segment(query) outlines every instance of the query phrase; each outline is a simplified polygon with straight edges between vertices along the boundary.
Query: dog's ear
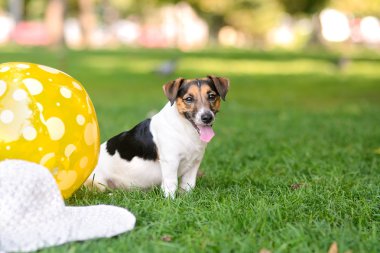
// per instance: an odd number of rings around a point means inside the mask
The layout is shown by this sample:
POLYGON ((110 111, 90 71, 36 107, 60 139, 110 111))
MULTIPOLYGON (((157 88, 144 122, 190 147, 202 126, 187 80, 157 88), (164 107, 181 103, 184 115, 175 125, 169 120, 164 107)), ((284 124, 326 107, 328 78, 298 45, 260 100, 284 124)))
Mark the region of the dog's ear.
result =
POLYGON ((229 79, 222 77, 217 77, 210 75, 207 77, 210 78, 214 84, 216 89, 218 93, 224 101, 229 88, 229 79))
POLYGON ((178 91, 180 87, 185 79, 180 77, 173 81, 171 81, 163 85, 163 89, 164 93, 172 105, 173 105, 175 100, 177 96, 178 91))

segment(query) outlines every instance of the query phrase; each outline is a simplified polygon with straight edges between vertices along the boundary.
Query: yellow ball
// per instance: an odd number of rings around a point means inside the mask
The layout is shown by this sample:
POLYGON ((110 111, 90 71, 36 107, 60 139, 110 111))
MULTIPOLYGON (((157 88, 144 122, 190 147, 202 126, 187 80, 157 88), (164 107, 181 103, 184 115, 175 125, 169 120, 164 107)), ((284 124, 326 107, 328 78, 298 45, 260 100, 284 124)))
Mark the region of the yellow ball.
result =
POLYGON ((48 168, 55 178, 64 198, 70 197, 82 184, 90 174, 97 163, 99 151, 99 129, 95 111, 89 96, 79 82, 70 76, 58 70, 46 66, 29 63, 15 62, 0 64, 0 161, 6 159, 21 159, 38 163, 48 168))

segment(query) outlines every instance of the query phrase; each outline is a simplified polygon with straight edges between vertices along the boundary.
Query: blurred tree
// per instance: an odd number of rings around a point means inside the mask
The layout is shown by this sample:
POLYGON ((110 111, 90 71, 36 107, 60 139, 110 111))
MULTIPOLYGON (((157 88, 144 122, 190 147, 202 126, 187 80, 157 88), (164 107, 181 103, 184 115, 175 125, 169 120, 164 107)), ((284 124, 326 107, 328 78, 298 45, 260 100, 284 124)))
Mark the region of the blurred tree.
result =
POLYGON ((302 14, 310 15, 314 15, 312 14, 318 13, 328 4, 329 0, 278 0, 281 5, 283 6, 285 11, 291 15, 295 16, 296 15, 304 15, 302 14))
POLYGON ((24 16, 23 17, 27 20, 41 20, 44 16, 46 8, 48 4, 49 0, 25 0, 24 12, 24 16))
MULTIPOLYGON (((201 17, 205 19, 209 26, 211 35, 215 37, 222 26, 230 25, 243 32, 252 35, 256 38, 262 39, 268 30, 278 23, 278 21, 281 16, 281 8, 276 0, 188 0, 187 2, 199 13, 201 17)), ((147 0, 152 4, 161 5, 171 3, 177 3, 182 1, 176 0, 147 0)), ((143 1, 134 1, 141 5, 138 9, 143 10, 143 1)), ((131 8, 135 10, 136 6, 131 8)), ((120 0, 111 0, 114 1, 122 1, 120 0)))
POLYGON ((309 41, 308 40, 307 46, 314 45, 318 46, 323 44, 323 40, 321 37, 321 26, 319 18, 320 11, 327 6, 330 0, 277 0, 283 7, 286 12, 291 15, 295 18, 302 16, 311 16, 312 24, 312 29, 309 41))
POLYGON ((79 11, 80 9, 79 19, 82 31, 83 39, 82 44, 85 46, 90 46, 91 44, 91 37, 94 30, 96 26, 96 15, 95 11, 94 0, 79 0, 79 11))
POLYGON ((66 1, 64 0, 49 0, 45 13, 45 23, 50 40, 50 43, 54 45, 62 45, 63 43, 63 39, 64 21, 65 11, 66 1))
MULTIPOLYGON (((228 25, 232 26, 239 30, 258 38, 263 38, 268 30, 278 23, 278 21, 281 16, 281 7, 276 0, 189 0, 187 1, 208 24, 210 29, 211 35, 216 36, 221 27, 228 25)), ((131 15, 146 16, 150 15, 151 11, 158 7, 169 4, 175 4, 181 2, 181 0, 146 0, 142 1, 126 0, 108 0, 113 7, 118 10, 120 15, 124 17, 131 15)))
POLYGON ((210 26, 211 33, 215 35, 219 31, 222 26, 230 25, 243 32, 252 35, 258 39, 262 39, 268 30, 278 23, 278 21, 281 16, 281 9, 276 0, 196 0, 190 0, 189 3, 193 5, 201 14, 206 20, 210 26))
POLYGON ((359 16, 363 16, 372 15, 379 17, 380 17, 380 0, 364 0, 366 1, 360 0, 331 0, 331 7, 345 12, 351 14, 359 16))
POLYGON ((79 13, 79 7, 78 0, 65 0, 67 1, 66 8, 66 16, 71 17, 77 17, 79 13))
POLYGON ((24 1, 22 0, 9 0, 9 10, 15 21, 18 22, 22 20, 24 11, 25 10, 24 5, 24 1))
POLYGON ((111 0, 102 0, 102 12, 101 10, 102 16, 102 20, 106 25, 110 25, 118 20, 120 16, 118 9, 115 5, 112 5, 111 0))
POLYGON ((227 11, 225 15, 225 20, 227 24, 231 25, 245 33, 253 35, 253 37, 262 41, 264 40, 268 31, 278 24, 280 19, 282 15, 281 8, 275 0, 252 0, 248 1, 239 1, 239 5, 232 9, 227 11))
MULTIPOLYGON (((121 15, 125 16, 129 14, 130 14, 132 9, 136 9, 133 7, 137 5, 137 2, 141 2, 142 1, 124 0, 108 0, 109 4, 111 5, 120 12, 121 15)), ((143 0, 142 2, 144 2, 143 0)))

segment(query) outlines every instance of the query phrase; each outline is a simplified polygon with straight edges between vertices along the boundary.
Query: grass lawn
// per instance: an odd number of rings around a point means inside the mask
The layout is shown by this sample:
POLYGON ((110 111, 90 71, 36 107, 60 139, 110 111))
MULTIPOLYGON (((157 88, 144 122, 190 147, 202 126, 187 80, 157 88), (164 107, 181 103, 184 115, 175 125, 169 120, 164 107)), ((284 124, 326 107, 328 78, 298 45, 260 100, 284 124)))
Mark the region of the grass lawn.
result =
POLYGON ((205 173, 192 193, 179 195, 175 200, 164 199, 158 189, 150 191, 116 191, 101 193, 80 189, 66 204, 73 205, 111 204, 126 207, 138 217, 135 230, 117 237, 69 244, 44 250, 40 252, 258 252, 264 248, 274 252, 327 252, 331 244, 336 240, 340 252, 380 252, 380 54, 353 55, 352 61, 341 71, 333 64, 335 55, 325 53, 256 52, 227 50, 214 50, 192 53, 182 53, 172 50, 152 50, 130 49, 114 51, 61 52, 39 49, 1 48, 0 61, 30 61, 62 69, 82 82, 91 96, 98 114, 102 141, 135 125, 153 111, 158 111, 167 102, 160 86, 177 77, 200 77, 210 74, 230 77, 231 89, 215 124, 216 136, 209 145, 201 168, 205 173), (151 70, 160 62, 174 57, 180 58, 177 73, 167 77, 156 76, 151 70))

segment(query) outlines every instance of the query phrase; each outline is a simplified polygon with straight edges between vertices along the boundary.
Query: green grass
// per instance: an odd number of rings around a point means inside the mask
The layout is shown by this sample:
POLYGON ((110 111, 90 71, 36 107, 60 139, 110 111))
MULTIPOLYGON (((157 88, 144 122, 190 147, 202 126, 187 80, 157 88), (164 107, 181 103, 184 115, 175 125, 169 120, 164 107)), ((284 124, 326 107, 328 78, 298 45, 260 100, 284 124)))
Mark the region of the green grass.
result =
POLYGON ((159 110, 166 101, 161 88, 164 83, 179 76, 195 77, 213 74, 230 77, 231 88, 215 125, 216 136, 209 145, 201 168, 205 173, 192 193, 179 195, 175 200, 164 199, 158 189, 150 191, 116 191, 101 193, 80 189, 66 204, 74 205, 110 204, 126 207, 137 216, 136 228, 131 232, 117 237, 69 244, 44 250, 41 252, 257 252, 264 248, 277 252, 326 252, 331 244, 336 240, 340 252, 380 252, 380 151, 374 152, 380 148, 380 54, 353 55, 351 63, 341 72, 332 63, 337 56, 333 54, 316 52, 301 53, 212 50, 184 54, 174 50, 152 50, 130 49, 111 51, 66 52, 64 59, 60 52, 37 49, 2 48, 1 61, 32 61, 62 69, 82 82, 90 94, 97 111, 103 141, 143 120, 149 112, 159 110), (173 57, 180 57, 179 68, 173 76, 161 77, 152 74, 152 68, 162 61, 173 57), (172 241, 162 240, 168 235, 172 241))

